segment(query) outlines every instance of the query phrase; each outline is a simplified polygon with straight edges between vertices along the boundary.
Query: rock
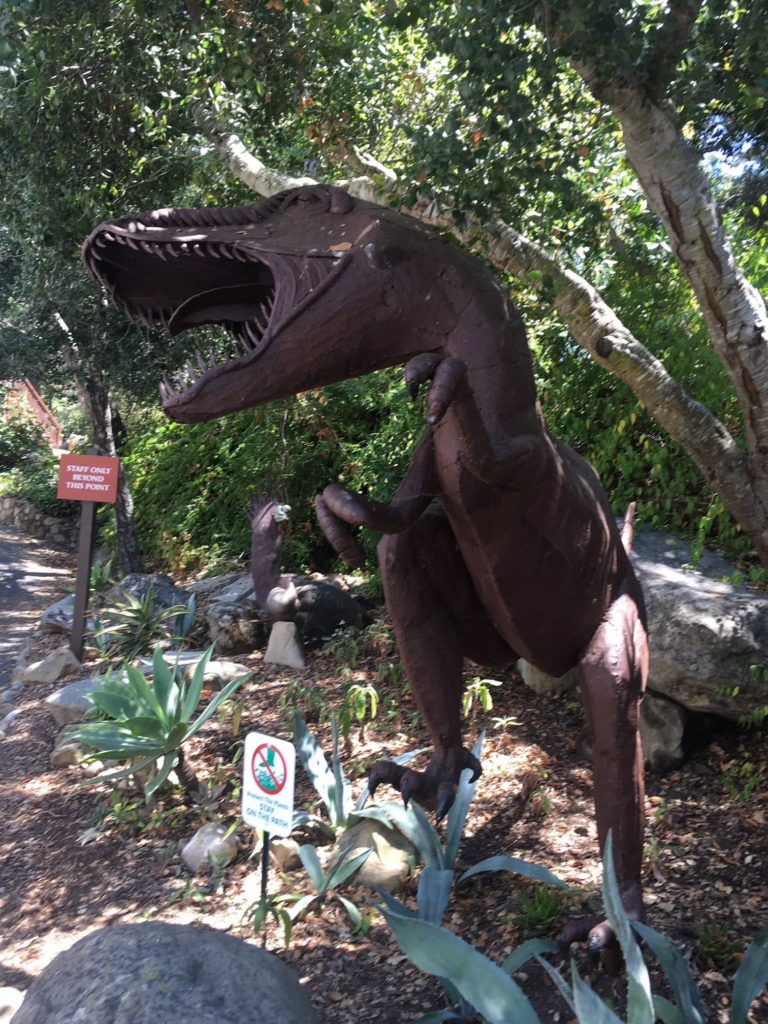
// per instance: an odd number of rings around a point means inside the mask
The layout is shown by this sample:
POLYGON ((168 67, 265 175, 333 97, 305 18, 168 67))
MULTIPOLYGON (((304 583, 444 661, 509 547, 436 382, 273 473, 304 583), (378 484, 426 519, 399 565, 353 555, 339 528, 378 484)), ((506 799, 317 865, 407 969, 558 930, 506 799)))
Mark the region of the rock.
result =
POLYGON ((87 754, 83 745, 74 741, 71 741, 55 746, 50 756, 50 763, 52 768, 58 768, 78 765, 87 754))
POLYGON ((214 931, 158 922, 114 925, 93 932, 56 957, 30 986, 13 1024, 144 1024, 242 1024, 255 1020, 279 1024, 319 1024, 318 1018, 294 972, 273 955, 239 939, 214 931))
POLYGON ((11 702, 2 702, 0 705, 0 718, 3 718, 7 715, 14 710, 15 705, 11 702))
POLYGON ((22 693, 24 688, 22 682, 17 682, 12 685, 0 693, 0 703, 11 703, 17 700, 22 693))
POLYGON ((224 575, 211 577, 196 581, 188 585, 188 590, 197 595, 210 596, 219 591, 223 590, 233 582, 246 576, 250 579, 250 577, 246 574, 233 573, 224 575))
POLYGON ((218 653, 236 653, 261 648, 266 641, 267 629, 265 622, 260 619, 258 609, 254 600, 242 603, 229 603, 215 602, 207 607, 205 617, 209 638, 218 653))
POLYGON ((21 713, 21 709, 14 708, 0 720, 0 735, 7 735, 11 733, 15 727, 16 722, 21 713))
POLYGON ((49 606, 43 614, 40 623, 41 631, 50 633, 57 632, 70 634, 74 623, 74 610, 75 600, 74 596, 70 595, 49 606))
POLYGON ((263 658, 266 663, 277 664, 299 669, 306 667, 306 661, 297 626, 294 622, 278 621, 273 623, 267 648, 263 658))
POLYGON ((768 704, 768 679, 755 678, 751 666, 768 664, 768 595, 734 583, 722 582, 724 577, 734 577, 735 569, 724 560, 710 553, 703 555, 697 572, 684 567, 691 561, 690 548, 678 539, 650 531, 640 531, 635 538, 633 558, 644 592, 648 610, 651 660, 649 687, 692 711, 713 713, 733 720, 761 705, 768 704))
POLYGON ((299 854, 299 843, 290 837, 284 838, 277 837, 270 839, 269 849, 270 861, 279 871, 293 871, 302 868, 302 863, 299 854))
POLYGON ((68 724, 82 721, 93 705, 87 696, 92 692, 102 687, 105 676, 96 676, 73 682, 53 693, 46 698, 45 707, 51 714, 60 728, 68 724))
POLYGON ((28 665, 21 674, 21 682, 25 685, 40 683, 51 683, 62 677, 70 674, 80 668, 81 664, 69 646, 64 646, 53 651, 40 661, 28 665))
POLYGON ((161 608, 167 608, 177 605, 186 605, 192 595, 188 590, 176 586, 171 578, 164 574, 148 574, 134 573, 126 576, 114 587, 105 593, 100 603, 104 607, 119 606, 127 603, 127 594, 141 601, 151 587, 155 606, 161 608))
MULTIPOLYGON (((735 567, 715 554, 704 552, 695 571, 688 567, 692 558, 691 549, 682 539, 648 530, 639 530, 634 539, 632 560, 643 589, 648 613, 650 653, 649 692, 666 697, 690 711, 710 713, 734 720, 768 702, 768 672, 763 679, 758 667, 768 665, 768 595, 726 580, 736 577, 735 567)), ((533 670, 534 688, 542 692, 541 674, 533 670)), ((517 664, 527 682, 530 666, 517 664)))
POLYGON ((2 986, 0 989, 0 1024, 10 1024, 11 1019, 23 1000, 24 994, 19 990, 9 986, 2 986))
POLYGON ((329 872, 345 852, 348 860, 368 848, 372 851, 367 859, 351 878, 351 884, 358 886, 377 887, 393 893, 402 888, 417 862, 417 855, 414 846, 398 831, 380 822, 369 819, 362 819, 345 831, 342 835, 329 865, 329 872))
POLYGON ((186 867, 194 874, 226 866, 237 857, 238 844, 234 835, 227 836, 228 829, 223 825, 210 822, 201 827, 181 850, 181 857, 186 867))
POLYGON ((645 696, 641 705, 640 728, 645 763, 653 770, 663 773, 680 765, 684 759, 682 741, 688 716, 684 708, 674 702, 649 691, 645 696))
POLYGON ((352 597, 339 586, 322 580, 296 576, 282 578, 289 581, 286 586, 273 587, 267 598, 266 610, 275 619, 281 621, 292 621, 297 624, 302 642, 308 646, 328 640, 337 631, 349 628, 361 630, 371 623, 370 616, 361 602, 352 597))
POLYGON ((578 683, 578 667, 574 668, 560 677, 552 677, 542 672, 534 666, 520 658, 516 664, 516 669, 526 685, 538 694, 555 694, 564 692, 578 683))

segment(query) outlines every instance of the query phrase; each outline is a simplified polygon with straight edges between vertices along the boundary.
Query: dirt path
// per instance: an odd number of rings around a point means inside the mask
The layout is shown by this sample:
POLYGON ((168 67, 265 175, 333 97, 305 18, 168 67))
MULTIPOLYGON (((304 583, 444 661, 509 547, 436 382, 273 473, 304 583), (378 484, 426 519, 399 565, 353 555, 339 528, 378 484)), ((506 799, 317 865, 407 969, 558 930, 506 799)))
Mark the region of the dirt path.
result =
POLYGON ((48 548, 43 542, 28 537, 6 525, 0 525, 0 690, 9 685, 11 675, 19 649, 37 624, 42 611, 75 584, 75 559, 73 555, 48 548))

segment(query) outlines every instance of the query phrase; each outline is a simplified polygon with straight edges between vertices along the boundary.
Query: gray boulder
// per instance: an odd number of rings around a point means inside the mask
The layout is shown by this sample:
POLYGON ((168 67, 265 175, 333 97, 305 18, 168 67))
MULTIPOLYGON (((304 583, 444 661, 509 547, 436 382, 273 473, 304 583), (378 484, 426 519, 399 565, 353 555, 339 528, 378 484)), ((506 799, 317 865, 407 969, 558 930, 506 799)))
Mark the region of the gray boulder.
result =
POLYGON ((756 677, 752 666, 768 665, 768 595, 726 580, 735 576, 735 568, 717 555, 705 551, 695 571, 687 567, 691 560, 691 548, 678 538, 649 531, 639 531, 633 547, 633 560, 644 591, 649 616, 650 660, 649 689, 692 711, 711 713, 734 720, 758 706, 768 703, 768 680, 756 677))
POLYGON ((75 599, 73 594, 56 602, 47 608, 40 621, 40 630, 45 633, 59 633, 70 634, 74 623, 74 611, 75 599))
MULTIPOLYGON (((735 575, 735 567, 717 555, 705 551, 694 570, 689 568, 692 558, 690 546, 677 537, 643 529, 636 534, 631 557, 643 589, 648 613, 650 652, 649 690, 691 711, 714 714, 733 720, 768 702, 768 679, 761 679, 754 667, 768 665, 768 595, 730 581, 735 575)), ((576 674, 547 682, 547 678, 524 663, 517 664, 522 676, 538 692, 562 690, 568 679, 575 683, 576 674)))
POLYGON ((20 681, 25 685, 40 683, 49 683, 75 672, 82 664, 68 645, 51 652, 41 660, 30 664, 22 670, 20 681))
POLYGON ((190 926, 154 922, 105 927, 89 935, 55 958, 32 984, 12 1024, 155 1024, 238 1024, 255 1019, 273 1024, 318 1024, 318 1018, 294 972, 275 956, 231 936, 190 926))
POLYGON ((653 771, 664 772, 669 771, 681 764, 684 759, 683 744, 683 736, 689 715, 681 706, 653 692, 648 691, 641 704, 640 731, 645 762, 653 771))
POLYGON ((92 702, 88 699, 88 695, 95 690, 101 689, 105 676, 96 676, 73 682, 48 696, 45 702, 45 709, 50 712, 59 727, 82 721, 93 706, 92 702))
POLYGON ((368 857, 351 877, 347 884, 359 887, 379 888, 394 893, 403 887, 418 861, 418 855, 414 846, 401 832, 381 822, 370 819, 362 819, 355 823, 342 834, 329 865, 329 872, 343 858, 349 860, 367 850, 371 851, 368 857))

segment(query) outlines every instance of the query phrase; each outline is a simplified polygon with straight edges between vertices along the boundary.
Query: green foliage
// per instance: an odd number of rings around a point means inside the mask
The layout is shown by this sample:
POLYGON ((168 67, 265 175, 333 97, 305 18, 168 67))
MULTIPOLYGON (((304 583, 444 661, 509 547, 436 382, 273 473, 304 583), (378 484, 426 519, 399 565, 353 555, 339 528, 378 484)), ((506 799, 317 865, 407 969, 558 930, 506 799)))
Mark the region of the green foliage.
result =
POLYGON ((286 950, 290 946, 293 922, 291 915, 284 905, 286 896, 268 894, 266 899, 261 899, 248 907, 243 916, 243 921, 249 924, 253 930, 257 934, 264 928, 270 916, 283 928, 283 940, 286 950))
POLYGON ((308 877, 315 891, 307 896, 291 895, 280 899, 295 903, 289 912, 292 923, 303 917, 313 910, 318 910, 329 900, 339 902, 356 928, 363 926, 363 915, 352 901, 337 891, 362 865, 367 859, 372 851, 368 849, 364 850, 352 857, 347 853, 338 858, 329 870, 324 873, 316 850, 311 844, 300 846, 299 855, 308 877))
POLYGON ((145 799, 149 801, 175 768, 183 786, 189 791, 197 781, 186 774, 182 746, 196 734, 216 711, 249 677, 249 672, 231 681, 213 698, 202 712, 194 718, 203 688, 205 673, 213 651, 212 647, 200 658, 188 682, 179 664, 168 665, 158 646, 153 657, 151 685, 139 670, 126 663, 119 672, 107 676, 101 690, 92 691, 90 698, 96 711, 103 716, 103 720, 86 722, 73 731, 72 737, 95 751, 89 758, 131 762, 127 768, 88 782, 113 782, 148 770, 149 777, 144 784, 145 799))
POLYGON ((126 592, 123 601, 114 605, 100 608, 93 633, 94 643, 106 657, 130 660, 148 652, 160 641, 179 643, 186 637, 194 617, 195 599, 193 594, 186 605, 161 606, 156 600, 153 588, 149 586, 141 597, 126 592))
POLYGON ((476 719, 478 705, 486 715, 493 709, 493 703, 491 687, 497 687, 502 685, 499 681, 474 677, 466 684, 462 700, 462 713, 464 717, 471 717, 473 725, 476 719))
POLYGON ((721 921, 709 921, 698 924, 694 946, 694 954, 698 963, 706 969, 712 969, 724 973, 731 973, 737 965, 743 954, 743 947, 741 943, 733 939, 729 933, 727 924, 721 921))
MULTIPOLYGON (((192 427, 174 424, 157 415, 143 418, 141 434, 135 437, 125 461, 135 494, 137 524, 142 546, 151 556, 177 568, 197 567, 222 554, 242 558, 250 550, 250 524, 246 513, 255 494, 271 494, 294 509, 284 542, 283 565, 292 570, 327 568, 334 557, 315 525, 314 498, 328 483, 338 480, 347 486, 384 497, 392 495, 422 429, 418 411, 411 407, 398 371, 376 374, 366 382, 346 381, 327 389, 192 427)), ((373 559, 376 536, 366 530, 362 540, 373 559)))
POLYGON ((0 494, 28 501, 45 514, 53 516, 68 517, 79 513, 80 502, 64 501, 57 498, 58 460, 47 446, 43 449, 31 456, 28 460, 5 473, 0 478, 0 494))
POLYGON ((346 687, 344 695, 344 703, 339 716, 339 725, 342 736, 347 740, 350 736, 352 725, 356 722, 359 726, 360 742, 365 742, 365 722, 367 715, 372 722, 377 717, 379 702, 379 692, 372 683, 357 683, 353 682, 346 687))
POLYGON ((48 451, 48 446, 41 428, 33 420, 8 408, 4 402, 0 406, 0 473, 22 466, 31 459, 48 451))
MULTIPOLYGON (((294 739, 299 759, 315 791, 325 807, 331 827, 335 830, 345 827, 354 808, 350 785, 341 763, 338 725, 335 718, 330 719, 334 746, 330 767, 318 742, 299 715, 295 713, 293 721, 294 739)), ((302 812, 294 815, 294 827, 308 823, 314 817, 302 812)))

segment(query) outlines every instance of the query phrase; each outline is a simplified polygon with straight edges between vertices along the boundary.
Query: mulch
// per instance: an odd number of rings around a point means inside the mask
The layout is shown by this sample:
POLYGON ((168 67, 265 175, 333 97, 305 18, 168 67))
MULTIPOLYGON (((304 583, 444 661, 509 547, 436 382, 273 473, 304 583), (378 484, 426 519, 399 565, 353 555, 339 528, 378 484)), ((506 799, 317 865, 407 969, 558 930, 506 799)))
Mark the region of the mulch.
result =
MULTIPOLYGON (((49 767, 55 727, 41 700, 64 683, 26 687, 15 728, 0 744, 0 917, 0 984, 25 989, 53 956, 90 931, 105 924, 161 920, 220 929, 265 946, 294 968, 307 987, 323 1024, 400 1024, 446 1004, 438 984, 409 964, 380 916, 371 912, 366 931, 357 933, 335 901, 295 925, 289 949, 284 949, 282 929, 272 921, 256 936, 247 916, 259 894, 260 870, 252 858, 253 830, 240 824, 241 853, 236 862, 215 876, 190 876, 179 861, 179 846, 207 819, 235 822, 239 812, 242 743, 247 732, 257 731, 290 739, 289 721, 293 703, 315 720, 310 727, 330 751, 329 719, 349 682, 374 682, 382 697, 377 718, 362 738, 354 728, 344 763, 357 792, 375 759, 426 744, 385 627, 380 624, 372 639, 337 643, 313 654, 308 669, 282 671, 264 664, 258 651, 235 658, 255 674, 238 693, 239 713, 214 716, 190 745, 188 762, 207 785, 209 799, 197 805, 168 789, 149 813, 135 792, 123 791, 113 800, 106 788, 79 788, 83 769, 49 767)), ((468 818, 457 867, 460 871, 487 856, 507 853, 548 867, 573 888, 564 900, 519 877, 494 872, 456 887, 444 924, 499 963, 532 934, 556 935, 566 918, 599 907, 600 868, 592 809, 590 770, 579 743, 584 721, 576 695, 537 696, 509 673, 491 691, 494 708, 469 714, 468 733, 485 730, 482 779, 468 818)), ((764 733, 723 726, 716 734, 707 722, 683 767, 666 776, 648 775, 645 881, 649 923, 673 940, 689 958, 710 1021, 726 1023, 733 975, 746 945, 768 919, 768 834, 766 830, 768 759, 764 733)), ((544 1021, 571 1022, 571 1014, 540 967, 528 965, 517 977, 544 1021)), ((625 998, 626 978, 609 976, 578 947, 573 951, 580 974, 620 1011, 625 998)), ((300 871, 271 878, 272 892, 310 891, 300 871)), ((296 805, 319 811, 316 797, 300 770, 296 805)), ((768 1022, 768 994, 753 1004, 750 1023, 768 1022)), ((363 911, 373 908, 373 894, 349 891, 363 911)), ((656 968, 652 969, 655 991, 668 994, 656 968)), ((401 898, 413 902, 416 882, 413 878, 401 898)), ((567 973, 570 966, 555 955, 552 961, 567 973)), ((36 639, 41 654, 53 641, 36 639)), ((470 666, 468 680, 480 671, 470 666)))

